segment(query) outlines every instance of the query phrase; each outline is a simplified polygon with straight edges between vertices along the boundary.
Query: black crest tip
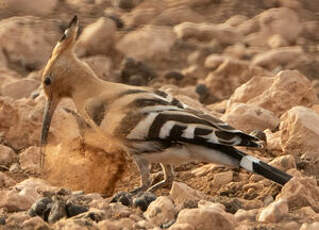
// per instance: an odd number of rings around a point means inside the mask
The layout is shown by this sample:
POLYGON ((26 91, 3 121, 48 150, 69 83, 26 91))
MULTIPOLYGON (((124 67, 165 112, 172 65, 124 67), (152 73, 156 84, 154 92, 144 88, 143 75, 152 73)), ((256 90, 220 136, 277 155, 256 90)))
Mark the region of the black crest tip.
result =
POLYGON ((77 24, 78 20, 78 19, 77 15, 75 15, 70 22, 68 28, 69 28, 77 24))

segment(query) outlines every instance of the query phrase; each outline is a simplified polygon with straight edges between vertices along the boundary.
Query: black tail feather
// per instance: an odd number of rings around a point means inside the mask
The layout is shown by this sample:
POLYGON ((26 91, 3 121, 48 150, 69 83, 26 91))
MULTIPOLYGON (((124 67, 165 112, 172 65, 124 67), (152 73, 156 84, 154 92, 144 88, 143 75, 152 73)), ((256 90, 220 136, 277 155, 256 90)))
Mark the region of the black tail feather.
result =
POLYGON ((253 171, 258 174, 264 177, 282 185, 286 184, 292 177, 292 176, 276 168, 271 166, 264 162, 260 161, 258 163, 256 162, 253 163, 253 171))

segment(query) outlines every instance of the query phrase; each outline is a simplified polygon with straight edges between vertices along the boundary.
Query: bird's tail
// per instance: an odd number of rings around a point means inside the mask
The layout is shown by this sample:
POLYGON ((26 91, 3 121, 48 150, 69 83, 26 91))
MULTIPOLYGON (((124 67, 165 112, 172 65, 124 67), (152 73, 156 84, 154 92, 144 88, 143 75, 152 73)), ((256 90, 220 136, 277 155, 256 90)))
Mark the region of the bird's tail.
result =
POLYGON ((249 155, 244 155, 240 161, 240 166, 245 169, 249 171, 260 175, 277 183, 281 185, 283 185, 289 181, 292 177, 292 176, 276 168, 271 166, 264 162, 254 157, 249 155))

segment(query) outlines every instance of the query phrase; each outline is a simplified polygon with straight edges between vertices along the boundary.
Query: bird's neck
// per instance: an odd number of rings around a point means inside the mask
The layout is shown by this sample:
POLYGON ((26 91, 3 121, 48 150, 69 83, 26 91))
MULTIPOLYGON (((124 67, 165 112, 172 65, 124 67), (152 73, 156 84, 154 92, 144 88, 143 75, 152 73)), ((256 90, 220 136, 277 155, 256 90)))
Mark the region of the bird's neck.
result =
POLYGON ((75 105, 79 111, 77 111, 81 113, 84 108, 86 101, 90 98, 98 96, 104 89, 105 91, 105 85, 108 85, 108 83, 105 84, 105 82, 98 78, 91 68, 84 63, 80 61, 78 61, 77 65, 74 65, 74 67, 71 72, 72 77, 68 79, 70 79, 69 84, 72 84, 72 89, 71 96, 75 104, 75 105))

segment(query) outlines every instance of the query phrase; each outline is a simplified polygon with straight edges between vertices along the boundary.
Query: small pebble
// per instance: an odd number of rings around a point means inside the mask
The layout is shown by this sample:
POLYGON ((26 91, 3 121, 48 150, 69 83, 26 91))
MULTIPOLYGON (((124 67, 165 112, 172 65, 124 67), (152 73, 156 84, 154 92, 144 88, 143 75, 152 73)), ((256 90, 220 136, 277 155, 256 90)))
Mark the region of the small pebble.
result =
POLYGON ((77 215, 88 211, 88 208, 84 206, 73 204, 72 202, 68 202, 67 200, 66 209, 67 215, 68 217, 72 217, 77 215))
POLYGON ((55 200, 53 204, 49 215, 48 218, 48 222, 50 223, 54 223, 61 219, 62 218, 67 216, 66 207, 65 202, 60 200, 55 200))
POLYGON ((0 219, 0 225, 5 225, 6 224, 6 220, 4 216, 1 216, 0 219))
POLYGON ((124 205, 127 206, 131 206, 132 204, 132 197, 131 193, 127 192, 120 192, 116 194, 115 194, 112 199, 111 202, 119 202, 124 205))
POLYGON ((179 72, 175 71, 169 71, 171 72, 167 72, 164 76, 164 78, 170 80, 168 79, 173 79, 179 81, 184 79, 184 75, 179 72))
POLYGON ((156 200, 156 195, 150 192, 146 192, 139 194, 133 201, 133 206, 135 207, 139 207, 142 211, 146 211, 148 207, 152 201, 156 200))
POLYGON ((71 194, 71 191, 67 189, 63 188, 59 189, 59 191, 57 192, 57 196, 58 195, 62 196, 69 195, 71 194))
POLYGON ((40 216, 43 220, 47 221, 48 220, 48 216, 51 210, 52 205, 51 207, 53 201, 52 200, 50 197, 43 197, 36 201, 31 207, 28 212, 29 215, 33 217, 36 216, 40 216))

